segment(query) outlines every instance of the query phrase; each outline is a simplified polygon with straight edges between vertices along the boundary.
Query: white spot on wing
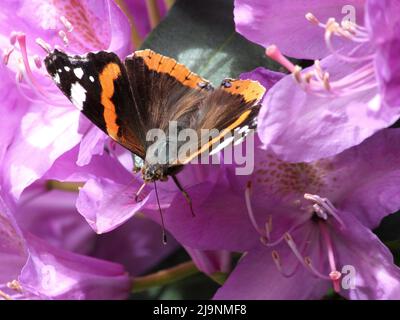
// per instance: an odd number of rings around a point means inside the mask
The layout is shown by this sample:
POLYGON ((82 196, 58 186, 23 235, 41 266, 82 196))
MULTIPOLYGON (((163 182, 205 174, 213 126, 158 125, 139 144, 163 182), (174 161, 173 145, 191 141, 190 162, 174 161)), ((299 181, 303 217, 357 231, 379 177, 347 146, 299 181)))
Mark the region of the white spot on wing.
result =
POLYGON ((62 72, 62 69, 58 69, 57 72, 60 73, 62 72))
POLYGON ((53 78, 56 83, 59 84, 60 84, 60 77, 58 73, 56 73, 53 78))
POLYGON ((221 143, 214 149, 210 152, 210 155, 213 155, 225 148, 227 146, 233 141, 234 137, 235 136, 232 136, 226 139, 221 143))
POLYGON ((238 133, 240 134, 245 133, 246 135, 249 131, 249 127, 250 126, 246 125, 245 126, 239 129, 238 133))
POLYGON ((75 76, 79 79, 82 79, 84 73, 82 69, 83 68, 75 68, 74 71, 75 76))
POLYGON ((91 82, 94 82, 95 80, 93 76, 90 76, 89 79, 91 82))
POLYGON ((75 106, 80 110, 84 109, 83 108, 83 104, 86 99, 86 89, 82 87, 82 85, 77 82, 76 82, 72 84, 71 89, 71 99, 75 106))
POLYGON ((68 66, 64 66, 65 71, 69 72, 71 70, 68 66))

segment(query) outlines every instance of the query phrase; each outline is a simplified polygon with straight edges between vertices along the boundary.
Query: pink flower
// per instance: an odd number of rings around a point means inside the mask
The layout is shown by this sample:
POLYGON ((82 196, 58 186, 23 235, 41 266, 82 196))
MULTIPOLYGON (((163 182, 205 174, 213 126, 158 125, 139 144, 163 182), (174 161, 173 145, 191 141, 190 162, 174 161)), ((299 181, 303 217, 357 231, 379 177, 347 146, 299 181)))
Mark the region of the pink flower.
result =
POLYGON ((0 275, 0 297, 5 299, 126 299, 130 291, 130 279, 122 266, 117 264, 69 252, 52 246, 28 232, 22 231, 13 216, 16 208, 12 201, 3 196, 0 200, 0 252, 1 260, 8 263, 2 263, 0 275))
POLYGON ((0 66, 0 73, 3 80, 0 92, 3 110, 2 117, 7 118, 7 127, 0 138, 7 151, 2 153, 2 184, 15 198, 19 197, 23 190, 46 172, 57 158, 81 142, 83 137, 78 163, 85 164, 89 162, 91 154, 102 153, 99 146, 106 138, 88 125, 86 119, 79 125, 80 113, 59 91, 51 80, 47 76, 41 62, 45 53, 35 42, 38 37, 53 45, 67 45, 66 50, 75 53, 83 53, 89 50, 109 49, 123 56, 131 53, 130 28, 128 21, 118 7, 111 1, 101 1, 97 2, 83 1, 74 3, 36 1, 15 1, 4 7, 0 16, 0 46, 3 50, 2 60, 6 65, 0 66))
POLYGON ((400 102, 398 93, 400 89, 399 73, 400 65, 396 55, 400 47, 400 13, 399 2, 390 0, 378 1, 373 0, 348 2, 340 0, 330 1, 297 1, 294 5, 293 1, 259 1, 237 0, 235 4, 235 18, 238 31, 248 38, 265 46, 276 43, 283 53, 298 58, 323 59, 316 61, 313 67, 302 70, 285 59, 275 45, 267 48, 268 55, 286 67, 293 74, 283 78, 266 94, 259 117, 259 135, 265 147, 269 147, 280 157, 288 161, 311 161, 333 155, 361 142, 376 132, 391 125, 400 117, 400 102), (355 13, 349 16, 348 10, 355 13))

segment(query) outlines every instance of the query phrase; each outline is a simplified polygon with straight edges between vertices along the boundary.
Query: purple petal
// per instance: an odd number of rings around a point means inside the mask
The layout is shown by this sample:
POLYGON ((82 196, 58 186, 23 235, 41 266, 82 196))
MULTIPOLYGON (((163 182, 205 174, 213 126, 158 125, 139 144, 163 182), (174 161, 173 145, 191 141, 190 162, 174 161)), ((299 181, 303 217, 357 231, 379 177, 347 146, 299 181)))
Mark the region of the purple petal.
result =
POLYGON ((385 102, 389 107, 396 108, 400 107, 400 99, 398 93, 400 89, 400 63, 398 57, 398 53, 400 49, 400 3, 396 1, 385 0, 381 1, 371 0, 367 2, 366 17, 372 40, 376 45, 376 50, 375 65, 381 92, 385 102))
POLYGON ((104 259, 113 261, 122 264, 131 275, 139 275, 144 273, 154 267, 178 248, 177 242, 171 237, 167 235, 167 246, 162 243, 162 230, 160 226, 154 222, 143 217, 132 217, 131 219, 115 230, 105 234, 98 236, 95 249, 92 253, 93 256, 104 259))
POLYGON ((0 260, 7 263, 0 263, 0 286, 17 278, 21 269, 25 263, 27 258, 27 254, 25 241, 18 226, 17 225, 10 208, 11 203, 7 198, 0 197, 0 260))
POLYGON ((330 162, 330 173, 326 174, 329 176, 324 192, 331 195, 332 199, 340 209, 350 213, 366 226, 371 229, 377 227, 383 217, 400 209, 400 197, 398 193, 398 186, 400 183, 400 172, 399 168, 400 150, 397 142, 400 138, 400 129, 386 129, 376 134, 358 146, 352 148, 333 158, 330 162))
POLYGON ((201 250, 195 249, 185 246, 186 250, 189 254, 199 270, 209 275, 212 275, 216 273, 228 273, 231 268, 231 256, 230 252, 223 250, 216 251, 206 250, 201 250))
POLYGON ((90 179, 80 191, 76 206, 78 210, 83 216, 96 233, 102 233, 109 232, 125 222, 141 209, 147 202, 149 198, 149 194, 140 202, 135 202, 135 192, 139 189, 140 185, 132 176, 131 182, 127 184, 122 184, 109 179, 103 178, 90 179))
POLYGON ((29 243, 29 258, 22 271, 19 281, 24 289, 29 291, 41 297, 56 299, 126 299, 130 291, 130 280, 128 276, 121 265, 108 262, 63 251, 49 246, 33 236, 28 235, 29 243))
MULTIPOLYGON (((284 160, 294 162, 311 161, 330 156, 338 153, 352 146, 360 143, 375 132, 392 124, 398 119, 400 112, 395 108, 389 108, 381 106, 379 92, 373 89, 359 93, 355 93, 349 96, 338 96, 334 98, 322 98, 306 92, 297 84, 291 76, 287 76, 275 85, 266 95, 259 117, 259 136, 263 143, 284 160)), ((332 57, 322 60, 323 69, 329 70, 331 79, 339 78, 350 73, 357 66, 343 63, 332 57)))
MULTIPOLYGON (((354 289, 342 290, 341 294, 351 299, 367 299, 371 300, 382 299, 382 300, 393 299, 398 300, 400 297, 400 269, 394 264, 392 255, 386 246, 384 246, 372 232, 361 224, 349 214, 345 214, 344 217, 347 227, 340 234, 336 236, 335 243, 337 255, 342 264, 352 267, 355 272, 355 285, 354 289)), ((343 277, 342 282, 347 280, 343 277)))
MULTIPOLYGON (((246 250, 254 245, 258 240, 258 235, 252 226, 246 214, 244 198, 235 194, 233 190, 224 182, 224 178, 220 178, 221 181, 215 185, 208 183, 199 184, 191 188, 186 189, 192 200, 194 211, 196 216, 192 217, 188 204, 180 193, 177 195, 164 215, 165 224, 168 231, 182 244, 189 247, 202 250, 246 250)), ((146 210, 145 213, 155 220, 159 222, 159 215, 157 210, 150 211, 146 210)))
POLYGON ((122 264, 131 275, 139 275, 150 269, 179 247, 172 237, 168 237, 168 245, 163 245, 161 237, 161 229, 159 225, 145 218, 132 218, 119 228, 103 235, 96 235, 79 213, 74 205, 79 193, 57 190, 48 190, 45 184, 39 182, 26 189, 21 197, 20 203, 15 214, 19 225, 25 230, 40 238, 47 243, 57 248, 122 264), (124 246, 124 251, 119 249, 124 246))
MULTIPOLYGON (((271 249, 258 245, 257 247, 246 254, 244 256, 221 288, 217 292, 213 299, 234 300, 249 299, 260 300, 297 299, 320 299, 327 291, 330 285, 328 281, 324 281, 314 277, 311 273, 301 266, 293 276, 289 277, 283 276, 278 270, 271 257, 271 249)), ((292 252, 286 247, 284 247, 279 251, 285 264, 291 266, 295 266, 297 262, 292 252)))
POLYGON ((96 237, 93 231, 79 214, 76 209, 75 203, 79 193, 57 190, 49 190, 46 184, 42 182, 38 182, 26 189, 22 195, 18 206, 15 213, 18 223, 20 227, 55 247, 72 252, 83 254, 88 254, 95 245, 96 237))
MULTIPOLYGON (((325 45, 324 38, 324 29, 321 28, 309 22, 304 16, 309 12, 313 13, 322 23, 326 22, 328 18, 334 17, 339 23, 345 17, 347 13, 342 11, 345 6, 350 4, 355 7, 356 19, 356 23, 363 25, 363 10, 364 0, 355 0, 350 3, 346 0, 323 1, 315 0, 299 0, 295 1, 287 0, 278 1, 272 0, 235 0, 235 8, 234 13, 236 26, 236 30, 248 39, 265 47, 274 44, 278 46, 284 54, 293 57, 307 59, 318 59, 327 56, 329 52, 325 45)), ((352 47, 351 43, 336 38, 333 44, 337 47, 352 47)))
POLYGON ((10 190, 14 197, 18 198, 23 190, 46 172, 57 158, 67 151, 74 147, 80 140, 80 136, 77 131, 79 112, 69 108, 32 105, 31 109, 22 119, 20 131, 15 137, 13 143, 9 148, 3 164, 7 168, 5 176, 11 189, 10 190))
POLYGON ((77 165, 82 166, 89 164, 91 160, 93 155, 102 155, 104 150, 104 145, 108 138, 105 133, 95 126, 91 126, 87 133, 84 135, 80 144, 79 157, 78 155, 77 165))
POLYGON ((367 0, 366 3, 365 15, 366 25, 373 41, 378 45, 387 41, 391 41, 392 39, 399 38, 398 30, 399 26, 400 18, 400 3, 395 0, 367 0))
POLYGON ((259 82, 268 90, 285 76, 286 74, 269 70, 262 67, 258 67, 252 71, 244 73, 243 72, 240 76, 241 79, 249 79, 254 80, 259 82))

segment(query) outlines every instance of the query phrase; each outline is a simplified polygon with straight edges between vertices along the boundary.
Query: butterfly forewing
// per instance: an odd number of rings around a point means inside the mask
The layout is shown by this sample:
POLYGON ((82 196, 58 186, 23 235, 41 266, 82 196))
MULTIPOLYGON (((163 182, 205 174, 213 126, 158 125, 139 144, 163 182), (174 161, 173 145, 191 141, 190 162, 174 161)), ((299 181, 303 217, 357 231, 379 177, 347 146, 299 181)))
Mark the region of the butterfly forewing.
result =
POLYGON ((130 91, 129 81, 124 66, 116 54, 102 51, 81 56, 70 56, 58 50, 55 50, 46 57, 45 62, 47 70, 57 85, 76 107, 82 111, 88 118, 92 122, 112 138, 138 156, 145 158, 145 136, 141 134, 143 130, 141 126, 136 104, 130 91))

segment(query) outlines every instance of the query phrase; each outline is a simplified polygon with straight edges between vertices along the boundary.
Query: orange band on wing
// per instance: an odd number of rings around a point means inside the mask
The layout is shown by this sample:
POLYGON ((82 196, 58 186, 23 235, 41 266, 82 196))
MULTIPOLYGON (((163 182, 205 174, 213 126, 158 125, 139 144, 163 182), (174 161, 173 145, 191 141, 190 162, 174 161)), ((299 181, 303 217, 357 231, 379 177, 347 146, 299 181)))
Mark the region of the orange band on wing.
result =
POLYGON ((209 141, 208 143, 204 145, 196 152, 192 154, 181 163, 179 164, 186 164, 205 151, 211 146, 215 143, 222 139, 224 136, 232 130, 241 125, 249 116, 252 111, 253 110, 249 109, 245 111, 233 122, 233 123, 223 130, 221 132, 218 136, 209 141))
POLYGON ((237 94, 242 95, 245 101, 248 102, 255 101, 255 103, 259 102, 262 98, 266 90, 258 81, 248 80, 232 79, 228 79, 231 86, 229 87, 223 87, 223 90, 228 92, 232 94, 237 94))
POLYGON ((115 106, 111 100, 114 93, 114 80, 120 76, 121 72, 120 67, 115 63, 111 63, 106 66, 100 74, 99 78, 102 90, 101 98, 101 102, 104 108, 104 119, 106 124, 107 134, 115 140, 117 140, 117 135, 119 127, 116 122, 117 117, 116 113, 115 106))
POLYGON ((182 84, 191 88, 201 89, 198 84, 201 82, 206 83, 209 82, 198 75, 190 71, 187 67, 182 64, 178 63, 175 59, 164 56, 153 51, 148 49, 135 52, 135 56, 142 58, 149 69, 161 73, 166 73, 178 80, 182 84))

